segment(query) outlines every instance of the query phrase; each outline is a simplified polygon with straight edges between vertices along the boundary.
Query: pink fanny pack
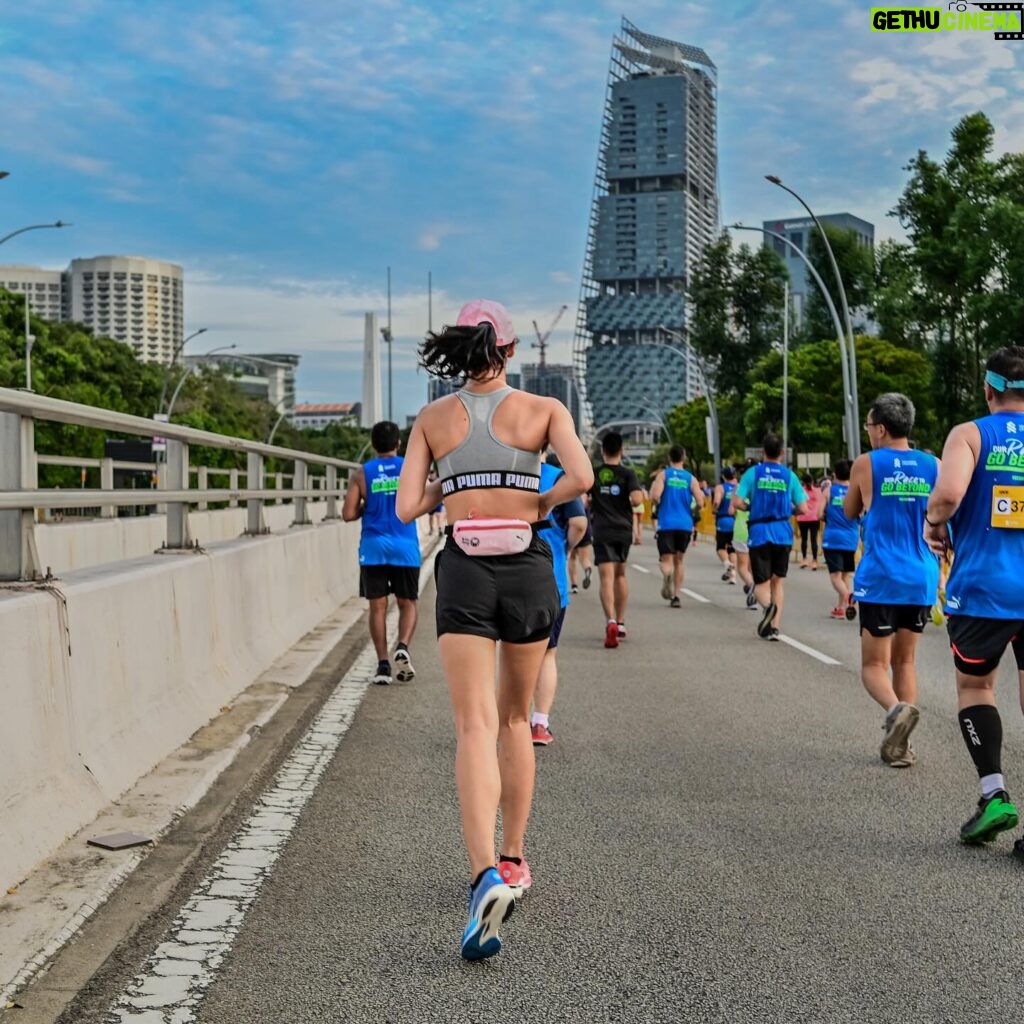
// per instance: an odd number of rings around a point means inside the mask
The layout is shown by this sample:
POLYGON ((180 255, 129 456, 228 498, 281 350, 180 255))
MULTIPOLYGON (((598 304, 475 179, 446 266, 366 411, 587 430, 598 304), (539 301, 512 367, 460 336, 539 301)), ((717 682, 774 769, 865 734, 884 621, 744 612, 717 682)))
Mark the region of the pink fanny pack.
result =
POLYGON ((519 519, 489 518, 471 518, 458 521, 451 526, 451 536, 462 551, 471 556, 490 556, 522 553, 528 549, 532 541, 534 530, 533 524, 519 519))

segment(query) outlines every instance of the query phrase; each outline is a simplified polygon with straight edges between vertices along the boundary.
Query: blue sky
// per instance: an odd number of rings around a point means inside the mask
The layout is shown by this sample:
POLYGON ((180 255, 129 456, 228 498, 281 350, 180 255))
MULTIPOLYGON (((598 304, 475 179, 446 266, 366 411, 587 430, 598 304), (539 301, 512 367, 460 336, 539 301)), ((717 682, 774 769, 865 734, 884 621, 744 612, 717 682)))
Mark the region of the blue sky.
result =
POLYGON ((425 378, 415 372, 415 344, 427 325, 427 270, 433 271, 435 325, 451 318, 464 298, 485 295, 505 300, 524 337, 534 317, 545 327, 563 302, 571 308, 553 337, 553 359, 569 357, 611 39, 623 13, 643 30, 705 48, 719 68, 719 125, 723 219, 754 223, 799 212, 789 197, 762 180, 774 172, 805 194, 819 213, 848 210, 875 222, 878 237, 899 236, 899 226, 886 216, 906 180, 902 168, 920 147, 941 155, 957 118, 982 108, 997 125, 999 150, 1024 150, 1024 43, 996 43, 989 33, 872 34, 867 3, 721 0, 717 3, 585 0, 510 3, 307 0, 301 4, 215 0, 37 0, 0 16, 1 168, 12 173, 0 186, 0 229, 61 218, 75 222, 69 231, 32 233, 4 246, 3 260, 60 267, 75 255, 136 254, 174 260, 186 268, 186 323, 209 328, 194 351, 232 342, 249 351, 300 351, 300 400, 341 401, 359 398, 363 311, 384 311, 386 266, 393 267, 396 417, 417 411, 425 396, 425 378))

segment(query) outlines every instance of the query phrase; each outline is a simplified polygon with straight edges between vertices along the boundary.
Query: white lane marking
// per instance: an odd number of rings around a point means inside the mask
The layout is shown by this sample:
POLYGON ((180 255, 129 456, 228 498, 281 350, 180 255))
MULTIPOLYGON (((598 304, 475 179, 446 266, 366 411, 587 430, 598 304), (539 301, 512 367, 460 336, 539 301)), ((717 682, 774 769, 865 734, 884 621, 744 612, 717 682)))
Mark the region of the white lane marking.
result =
MULTIPOLYGON (((367 644, 276 774, 270 787, 261 795, 251 812, 177 916, 166 939, 159 945, 105 1016, 105 1024, 195 1024, 197 1008, 213 983, 242 926, 244 917, 255 901, 297 825, 302 812, 321 780, 354 716, 378 664, 372 644, 367 644)), ((427 555, 421 575, 421 584, 429 575, 434 560, 427 555)), ((389 633, 397 629, 397 608, 388 619, 389 633)))
POLYGON ((631 567, 636 570, 642 573, 646 574, 650 574, 651 570, 643 566, 639 565, 635 563, 630 563, 631 567))
POLYGON ((706 603, 710 604, 714 602, 700 594, 686 588, 682 588, 682 593, 700 603, 706 603))
POLYGON ((826 665, 837 666, 843 663, 823 653, 788 636, 780 634, 779 639, 783 642, 800 651, 816 659, 826 665))

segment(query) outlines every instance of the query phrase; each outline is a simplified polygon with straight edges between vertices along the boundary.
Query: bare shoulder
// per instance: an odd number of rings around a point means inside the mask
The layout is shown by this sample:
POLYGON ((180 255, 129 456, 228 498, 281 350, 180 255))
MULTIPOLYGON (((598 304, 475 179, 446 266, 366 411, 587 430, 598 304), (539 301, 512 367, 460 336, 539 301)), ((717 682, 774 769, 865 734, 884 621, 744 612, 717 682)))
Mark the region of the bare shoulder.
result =
POLYGON ((450 422, 452 417, 459 414, 465 415, 463 404, 454 393, 437 399, 422 408, 417 418, 421 426, 426 429, 433 424, 445 422, 450 422))

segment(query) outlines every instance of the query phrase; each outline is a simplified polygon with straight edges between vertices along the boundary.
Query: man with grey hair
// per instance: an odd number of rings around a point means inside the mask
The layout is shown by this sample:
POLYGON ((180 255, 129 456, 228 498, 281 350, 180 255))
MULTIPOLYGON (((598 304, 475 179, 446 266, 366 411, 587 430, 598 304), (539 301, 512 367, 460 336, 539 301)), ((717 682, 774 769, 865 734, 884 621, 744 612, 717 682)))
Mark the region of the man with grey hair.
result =
POLYGON ((919 719, 915 659, 916 647, 937 595, 938 560, 925 543, 923 533, 926 507, 938 473, 938 460, 931 454, 912 449, 908 440, 916 417, 913 403, 903 394, 889 393, 879 396, 871 406, 864 424, 873 450, 858 457, 851 470, 849 488, 844 500, 844 513, 851 521, 865 515, 864 550, 854 578, 854 597, 859 604, 863 683, 870 696, 886 711, 881 758, 892 767, 909 767, 916 760, 908 739, 919 719))

